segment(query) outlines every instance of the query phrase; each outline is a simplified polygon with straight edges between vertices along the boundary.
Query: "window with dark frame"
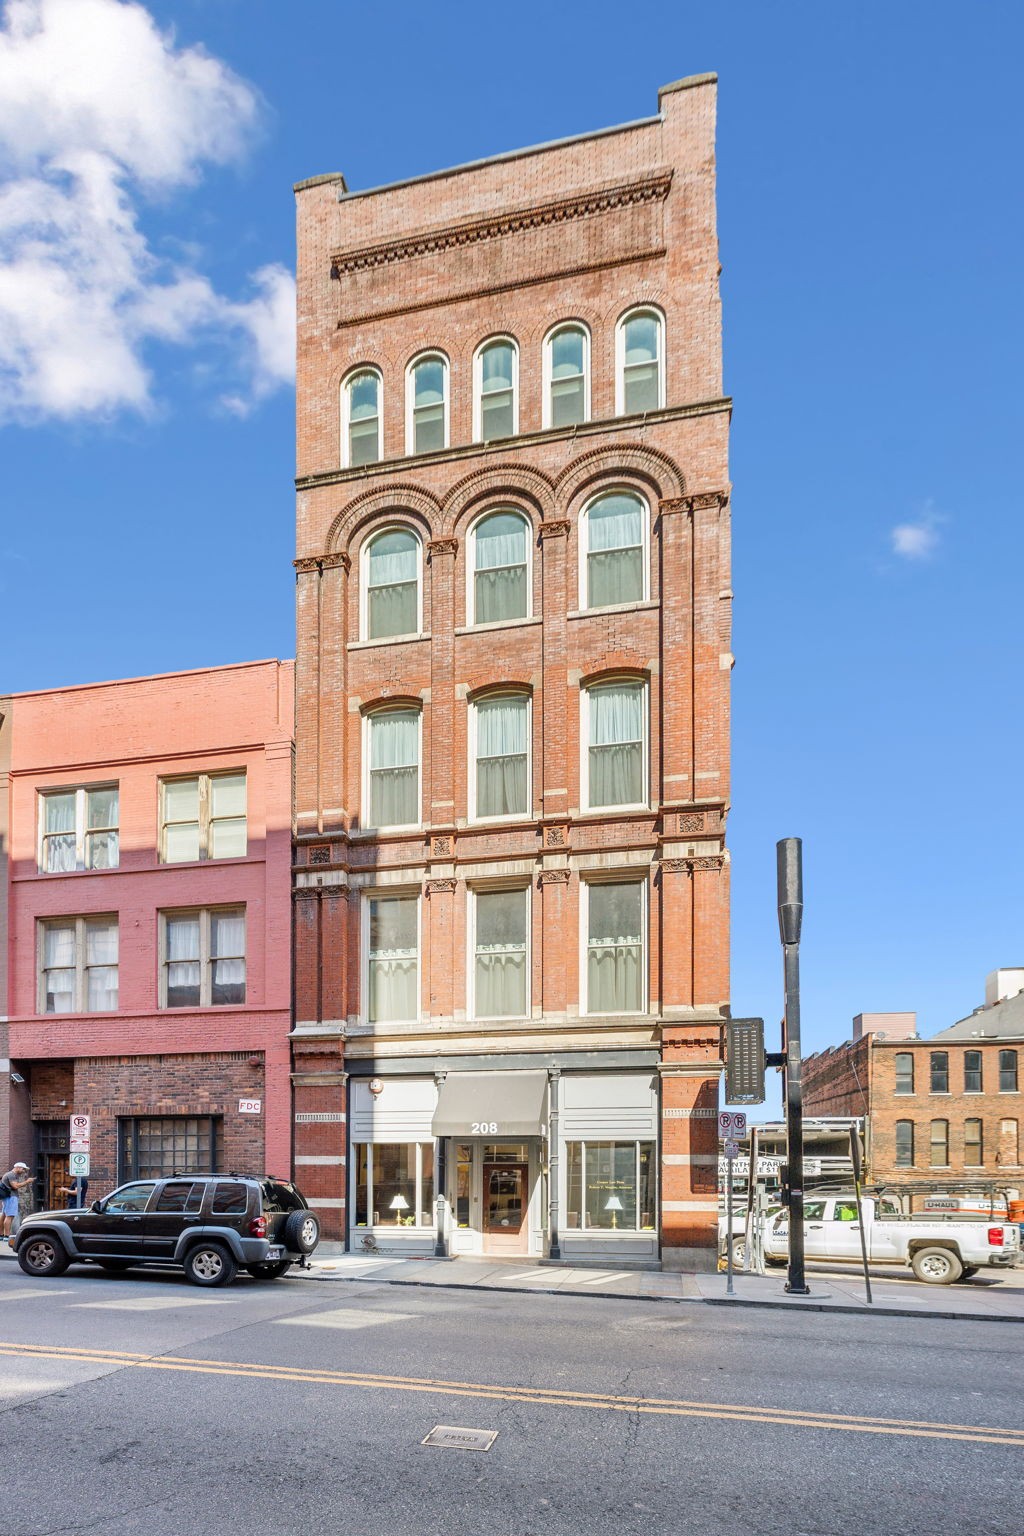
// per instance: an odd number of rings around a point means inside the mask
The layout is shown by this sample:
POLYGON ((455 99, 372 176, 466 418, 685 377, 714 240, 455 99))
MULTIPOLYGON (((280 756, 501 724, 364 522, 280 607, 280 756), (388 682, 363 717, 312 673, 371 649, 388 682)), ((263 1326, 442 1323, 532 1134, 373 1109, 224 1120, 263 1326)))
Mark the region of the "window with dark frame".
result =
POLYGON ((982 1054, 981 1050, 969 1050, 964 1052, 964 1091, 968 1093, 981 1093, 983 1089, 983 1075, 982 1054))
POLYGON ((895 1132, 895 1167, 912 1167, 914 1162, 914 1121, 905 1119, 896 1121, 895 1132))
POLYGON ((912 1052, 896 1052, 894 1066, 895 1074, 895 1081, 894 1092, 898 1095, 909 1095, 914 1093, 914 1056, 912 1052))
POLYGON ((935 1167, 944 1167, 949 1165, 949 1128, 948 1121, 944 1119, 938 1119, 931 1122, 930 1131, 930 1166, 935 1167))
POLYGON ((984 1161, 983 1134, 983 1123, 981 1118, 969 1118, 965 1121, 964 1132, 964 1166, 975 1167, 983 1166, 984 1161))
POLYGON ((1018 1052, 1014 1049, 1004 1049, 999 1051, 999 1092, 1018 1092, 1018 1052))
POLYGON ((165 1178, 177 1174, 217 1172, 222 1158, 223 1124, 220 1116, 189 1117, 185 1116, 162 1117, 125 1117, 118 1120, 118 1182, 139 1178, 165 1178))
POLYGON ((931 1052, 930 1061, 930 1093, 949 1093, 949 1061, 948 1052, 944 1051, 931 1052))

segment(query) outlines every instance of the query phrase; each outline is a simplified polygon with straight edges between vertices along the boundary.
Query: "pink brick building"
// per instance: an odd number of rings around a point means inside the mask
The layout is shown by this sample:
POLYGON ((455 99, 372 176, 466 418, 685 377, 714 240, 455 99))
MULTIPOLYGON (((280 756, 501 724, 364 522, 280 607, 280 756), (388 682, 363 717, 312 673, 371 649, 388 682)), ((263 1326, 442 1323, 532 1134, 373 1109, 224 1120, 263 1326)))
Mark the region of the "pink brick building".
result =
POLYGON ((125 1179, 192 1167, 290 1173, 290 862, 294 663, 269 661, 17 695, 0 702, 0 840, 7 939, 0 984, 6 987, 7 1039, 0 1046, 9 1066, 0 1080, 0 1152, 28 1161, 36 1175, 36 1201, 63 1204, 56 1191, 67 1176, 69 1116, 92 1116, 91 1192, 98 1193, 125 1179))

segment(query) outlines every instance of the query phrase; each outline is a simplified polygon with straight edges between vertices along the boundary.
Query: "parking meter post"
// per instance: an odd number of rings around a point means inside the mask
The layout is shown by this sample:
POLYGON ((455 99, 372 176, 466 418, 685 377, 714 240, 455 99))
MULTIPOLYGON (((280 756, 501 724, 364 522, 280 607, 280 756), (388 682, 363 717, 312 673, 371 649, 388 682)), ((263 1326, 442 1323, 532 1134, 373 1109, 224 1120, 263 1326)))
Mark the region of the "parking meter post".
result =
POLYGON ((802 879, 802 843, 800 838, 786 838, 777 842, 777 879, 778 915, 784 962, 785 1022, 783 1049, 785 1056, 784 1076, 787 1126, 787 1156, 790 1186, 789 1238, 789 1261, 786 1291, 795 1294, 810 1294, 805 1279, 804 1232, 802 1069, 800 1034, 799 952, 803 906, 802 879))
POLYGON ((733 1219, 733 1156, 727 1156, 726 1206, 726 1239, 727 1261, 727 1278, 726 1295, 734 1295, 733 1270, 733 1243, 732 1239, 733 1219))
POLYGON ((850 1126, 851 1164, 853 1169, 855 1194, 867 1303, 873 1304, 868 1258, 866 1234, 864 1226, 861 1191, 862 1177, 859 1132, 855 1124, 850 1126))
POLYGON ((752 1254, 754 1219, 756 1204, 758 1157, 758 1126, 752 1126, 750 1134, 748 1180, 745 1225, 744 1256, 743 1268, 745 1272, 751 1272, 754 1266, 751 1261, 752 1254))

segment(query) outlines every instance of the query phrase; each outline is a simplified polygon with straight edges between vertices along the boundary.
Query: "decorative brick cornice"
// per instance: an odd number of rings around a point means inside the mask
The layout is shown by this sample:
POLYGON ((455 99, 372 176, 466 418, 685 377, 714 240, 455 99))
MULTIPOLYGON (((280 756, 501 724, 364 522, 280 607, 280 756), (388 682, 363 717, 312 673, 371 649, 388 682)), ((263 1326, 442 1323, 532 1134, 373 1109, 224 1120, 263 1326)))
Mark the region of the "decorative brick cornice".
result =
POLYGON ((337 252, 331 256, 331 276, 337 278, 381 267, 412 258, 439 253, 608 211, 664 201, 671 187, 672 172, 660 172, 640 179, 549 201, 499 215, 467 220, 346 252, 337 252))
POLYGON ((459 543, 456 537, 441 537, 430 540, 427 546, 428 556, 432 558, 436 555, 457 555, 459 543))
POLYGON ((453 894, 458 886, 455 878, 439 878, 425 881, 425 893, 427 897, 437 894, 453 894))
POLYGON ((540 523, 539 532, 541 539, 556 537, 567 537, 571 528, 570 520, 552 520, 540 523))
POLYGON ((539 874, 539 884, 568 884, 572 874, 566 866, 544 870, 539 874))
POLYGON ((659 499, 663 494, 678 495, 684 488, 684 479, 680 468, 670 456, 639 441, 626 441, 615 445, 607 444, 590 449, 574 458, 559 474, 555 483, 556 493, 562 506, 568 506, 574 498, 590 488, 597 481, 631 474, 648 484, 659 499))
POLYGON ((296 571, 300 574, 307 574, 337 568, 347 573, 351 570, 351 560, 348 554, 343 551, 335 551, 318 556, 298 559, 293 562, 296 571))

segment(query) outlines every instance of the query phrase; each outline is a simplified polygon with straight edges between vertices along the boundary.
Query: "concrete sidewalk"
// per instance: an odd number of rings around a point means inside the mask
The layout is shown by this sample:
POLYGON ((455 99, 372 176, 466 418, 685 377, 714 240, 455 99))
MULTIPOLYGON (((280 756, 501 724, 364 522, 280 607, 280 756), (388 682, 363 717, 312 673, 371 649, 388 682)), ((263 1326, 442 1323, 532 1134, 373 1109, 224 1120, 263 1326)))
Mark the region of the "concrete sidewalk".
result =
POLYGON ((735 1274, 733 1296, 728 1295, 726 1274, 630 1271, 472 1259, 407 1259, 320 1251, 314 1256, 310 1270, 293 1269, 291 1276, 306 1282, 346 1282, 511 1292, 610 1297, 633 1300, 784 1309, 788 1311, 853 1312, 983 1321, 1024 1322, 1024 1270, 987 1271, 966 1282, 950 1286, 930 1286, 908 1276, 872 1275, 873 1305, 867 1306, 863 1277, 856 1272, 808 1272, 809 1297, 789 1296, 784 1289, 784 1270, 764 1276, 735 1274))

